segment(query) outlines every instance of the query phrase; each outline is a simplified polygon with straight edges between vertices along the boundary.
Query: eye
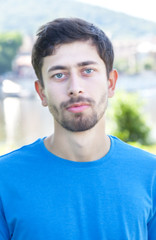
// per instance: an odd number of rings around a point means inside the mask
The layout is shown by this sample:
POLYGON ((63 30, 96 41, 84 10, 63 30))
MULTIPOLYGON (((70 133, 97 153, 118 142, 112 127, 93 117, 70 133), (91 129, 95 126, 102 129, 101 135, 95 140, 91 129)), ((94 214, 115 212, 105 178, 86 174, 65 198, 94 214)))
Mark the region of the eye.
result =
POLYGON ((53 75, 52 74, 52 78, 56 81, 61 81, 67 79, 68 75, 69 74, 63 73, 59 72, 61 73, 57 73, 53 75))
POLYGON ((53 77, 57 79, 61 79, 65 77, 66 76, 62 73, 58 73, 53 76, 53 77))
POLYGON ((88 68, 83 71, 85 75, 86 74, 88 75, 94 72, 94 69, 90 68, 88 68))

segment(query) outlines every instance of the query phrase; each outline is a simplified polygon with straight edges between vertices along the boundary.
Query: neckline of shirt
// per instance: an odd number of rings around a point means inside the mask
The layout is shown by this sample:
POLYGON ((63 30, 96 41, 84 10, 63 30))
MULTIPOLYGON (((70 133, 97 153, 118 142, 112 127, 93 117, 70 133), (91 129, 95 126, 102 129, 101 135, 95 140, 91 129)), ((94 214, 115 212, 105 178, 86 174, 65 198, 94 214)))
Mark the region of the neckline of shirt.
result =
POLYGON ((78 167, 83 168, 97 167, 102 164, 106 163, 112 156, 114 152, 114 140, 112 136, 110 135, 108 135, 110 139, 111 145, 110 143, 110 148, 107 154, 103 157, 99 159, 93 161, 85 162, 78 162, 62 158, 52 153, 45 147, 44 140, 46 137, 39 139, 40 143, 40 149, 42 152, 42 153, 44 152, 46 158, 51 161, 55 161, 56 164, 60 164, 66 166, 78 167))

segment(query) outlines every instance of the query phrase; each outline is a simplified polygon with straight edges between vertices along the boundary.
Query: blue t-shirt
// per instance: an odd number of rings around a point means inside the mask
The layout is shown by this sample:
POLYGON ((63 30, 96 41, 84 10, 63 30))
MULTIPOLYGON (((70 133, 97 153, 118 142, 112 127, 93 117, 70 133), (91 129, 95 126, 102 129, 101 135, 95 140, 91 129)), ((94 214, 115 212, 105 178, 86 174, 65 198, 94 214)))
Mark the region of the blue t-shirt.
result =
POLYGON ((156 156, 131 146, 114 137, 111 137, 111 147, 108 153, 102 158, 98 160, 90 162, 77 162, 66 160, 54 155, 47 150, 44 145, 43 139, 38 140, 32 144, 23 147, 0 158, 0 240, 72 240, 156 240, 156 156))

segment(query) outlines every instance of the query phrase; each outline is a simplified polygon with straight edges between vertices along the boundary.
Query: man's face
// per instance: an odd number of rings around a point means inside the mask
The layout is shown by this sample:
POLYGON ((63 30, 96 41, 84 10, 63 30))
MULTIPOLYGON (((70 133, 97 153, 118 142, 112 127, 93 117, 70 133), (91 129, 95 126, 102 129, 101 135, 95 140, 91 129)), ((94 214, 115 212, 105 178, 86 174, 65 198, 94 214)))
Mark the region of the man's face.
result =
POLYGON ((89 41, 77 41, 72 43, 64 44, 57 46, 53 55, 45 57, 43 62, 42 73, 44 84, 44 89, 37 81, 36 88, 42 100, 42 104, 48 107, 54 118, 62 127, 68 130, 76 132, 87 130, 95 126, 98 121, 103 117, 107 106, 108 97, 112 97, 113 93, 112 89, 114 85, 107 78, 105 65, 103 61, 99 56, 96 47, 89 41))

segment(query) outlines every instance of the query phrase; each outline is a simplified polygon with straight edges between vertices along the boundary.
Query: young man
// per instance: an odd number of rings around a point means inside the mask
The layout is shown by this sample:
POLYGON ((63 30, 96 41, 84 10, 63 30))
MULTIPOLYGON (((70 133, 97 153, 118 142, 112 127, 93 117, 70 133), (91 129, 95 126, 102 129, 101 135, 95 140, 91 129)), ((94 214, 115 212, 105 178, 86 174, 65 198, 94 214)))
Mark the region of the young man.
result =
POLYGON ((48 106, 50 112, 54 118, 54 134, 1 157, 0 162, 0 240, 7 240, 11 239, 20 240, 49 240, 53 239, 66 240, 156 240, 156 156, 128 145, 113 136, 107 136, 105 132, 105 115, 108 99, 113 96, 117 78, 117 72, 113 68, 113 49, 110 41, 102 30, 87 22, 80 19, 56 19, 40 28, 37 39, 34 45, 32 55, 32 63, 38 79, 35 83, 35 88, 41 99, 43 106, 48 106))

